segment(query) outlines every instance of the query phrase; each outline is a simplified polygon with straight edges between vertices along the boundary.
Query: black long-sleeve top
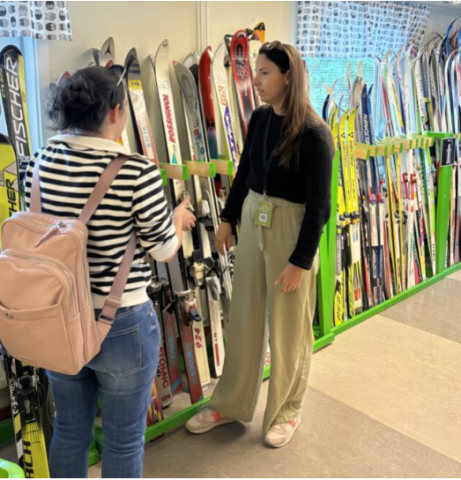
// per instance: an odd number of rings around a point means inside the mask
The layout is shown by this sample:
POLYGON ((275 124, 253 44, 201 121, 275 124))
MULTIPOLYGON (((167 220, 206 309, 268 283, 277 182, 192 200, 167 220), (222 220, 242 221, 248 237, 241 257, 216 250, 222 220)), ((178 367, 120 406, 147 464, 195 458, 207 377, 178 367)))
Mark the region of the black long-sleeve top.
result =
MULTIPOLYGON (((306 205, 306 209, 296 247, 289 260, 292 264, 307 270, 311 268, 318 248, 323 228, 330 216, 331 208, 331 189, 332 161, 334 154, 334 146, 331 134, 327 126, 319 120, 304 130, 300 153, 300 171, 293 171, 279 165, 280 157, 274 154, 268 176, 266 195, 306 205)), ((221 215, 222 218, 236 225, 240 219, 243 203, 249 189, 261 194, 264 194, 264 161, 263 156, 266 127, 272 107, 264 106, 254 110, 249 126, 247 136, 237 172, 224 209, 221 215)), ((267 146, 267 158, 276 149, 280 142, 283 117, 272 113, 267 146)))

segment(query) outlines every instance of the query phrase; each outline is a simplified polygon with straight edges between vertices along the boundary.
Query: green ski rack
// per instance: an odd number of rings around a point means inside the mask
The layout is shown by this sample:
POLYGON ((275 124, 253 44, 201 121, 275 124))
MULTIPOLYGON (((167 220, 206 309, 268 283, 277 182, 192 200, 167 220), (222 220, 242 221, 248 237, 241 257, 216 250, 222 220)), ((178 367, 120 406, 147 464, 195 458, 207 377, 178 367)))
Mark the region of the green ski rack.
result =
MULTIPOLYGON (((334 284, 335 280, 334 263, 335 238, 333 232, 335 228, 335 219, 331 218, 325 230, 320 243, 319 300, 320 327, 317 331, 319 335, 314 347, 331 343, 336 335, 343 332, 385 310, 437 282, 461 268, 461 263, 448 268, 445 267, 449 218, 450 196, 450 190, 452 178, 452 168, 442 167, 439 172, 438 193, 436 212, 436 264, 437 272, 429 278, 386 301, 346 321, 339 326, 333 327, 334 284), (321 342, 324 336, 326 341, 321 342)), ((429 149, 433 144, 435 139, 455 138, 453 133, 434 133, 430 132, 425 135, 416 135, 409 139, 402 137, 390 138, 375 145, 356 143, 356 157, 363 160, 368 160, 372 156, 385 156, 411 149, 429 149)), ((332 206, 336 198, 337 173, 332 185, 332 206)), ((334 168, 338 168, 335 163, 334 168)))
MULTIPOLYGON (((444 229, 448 228, 449 204, 449 193, 443 196, 439 195, 437 206, 437 274, 400 294, 346 321, 337 327, 333 326, 334 285, 335 281, 336 219, 336 208, 332 208, 332 212, 329 220, 324 229, 320 242, 319 250, 320 262, 317 281, 318 297, 319 325, 314 326, 315 341, 313 349, 317 351, 332 343, 337 335, 359 324, 435 283, 461 268, 461 263, 448 269, 440 268, 445 259, 446 251, 446 242, 442 241, 444 229)), ((385 156, 411 149, 421 148, 426 149, 433 144, 434 138, 452 138, 453 134, 429 134, 426 136, 416 135, 409 139, 401 137, 387 139, 375 145, 356 143, 356 157, 367 161, 372 156, 385 156)), ((148 442, 182 425, 210 401, 210 396, 175 413, 158 423, 146 429, 145 441, 148 442)), ((340 154, 338 150, 333 160, 331 195, 331 205, 336 207, 340 158, 340 154)), ((232 162, 225 160, 211 160, 216 167, 215 174, 233 175, 233 167, 232 162)), ((449 189, 451 180, 451 169, 447 168, 439 180, 439 188, 449 189)), ((103 442, 103 432, 100 426, 95 426, 95 438, 98 450, 102 452, 103 442)), ((270 365, 264 369, 264 379, 270 377, 270 365)))
MULTIPOLYGON (((452 180, 453 170, 451 166, 440 166, 439 170, 437 196, 436 219, 436 273, 440 273, 444 271, 446 267, 447 249, 447 241, 449 228, 450 206, 450 192, 452 180)), ((439 140, 455 138, 454 133, 440 133, 428 132, 427 136, 435 140, 439 140)))
MULTIPOLYGON (((339 174, 340 154, 337 150, 333 160, 331 195, 332 212, 329 220, 324 229, 320 242, 319 251, 320 263, 317 281, 318 299, 319 325, 314 326, 315 341, 314 352, 332 343, 337 335, 359 324, 435 283, 461 268, 461 263, 449 268, 445 268, 449 214, 450 189, 452 168, 441 168, 439 174, 439 192, 436 209, 437 228, 436 263, 437 272, 425 281, 362 313, 335 327, 333 325, 333 316, 335 272, 337 186, 339 174)), ((356 157, 366 161, 372 156, 385 156, 411 149, 428 149, 436 139, 453 138, 453 133, 428 133, 424 135, 414 135, 411 139, 400 137, 386 139, 376 145, 356 143, 356 157)), ((216 175, 234 175, 232 162, 228 160, 214 159, 208 164, 203 166, 202 162, 188 161, 179 166, 162 163, 160 170, 164 184, 168 184, 169 179, 177 178, 183 180, 188 180, 192 174, 212 178, 216 175)), ((146 429, 145 442, 151 441, 185 423, 210 401, 210 396, 165 418, 160 422, 146 429)), ((89 465, 99 462, 99 454, 102 450, 104 441, 102 427, 94 425, 95 440, 90 453, 89 465)), ((0 441, 2 431, 12 435, 11 422, 0 427, 0 441)), ((264 380, 270 376, 270 365, 264 369, 264 380)))
POLYGON ((331 192, 331 201, 332 209, 329 221, 325 227, 320 241, 319 250, 319 270, 317 279, 318 295, 319 326, 314 326, 314 332, 316 340, 314 343, 314 351, 326 346, 334 341, 334 334, 331 332, 334 296, 335 262, 337 209, 336 211, 337 199, 337 190, 339 175, 340 152, 336 151, 333 161, 331 192))

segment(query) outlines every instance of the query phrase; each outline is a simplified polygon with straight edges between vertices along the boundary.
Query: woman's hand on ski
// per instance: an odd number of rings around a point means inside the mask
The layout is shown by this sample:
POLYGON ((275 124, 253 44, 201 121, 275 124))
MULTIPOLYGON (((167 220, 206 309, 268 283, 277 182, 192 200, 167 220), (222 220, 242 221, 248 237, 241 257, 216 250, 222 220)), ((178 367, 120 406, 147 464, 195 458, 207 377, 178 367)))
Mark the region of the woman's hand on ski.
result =
POLYGON ((303 276, 304 270, 301 268, 296 266, 289 263, 275 282, 274 286, 282 285, 282 290, 281 288, 280 295, 288 292, 296 290, 301 284, 303 276))
POLYGON ((225 222, 221 222, 215 236, 215 247, 219 254, 224 256, 224 248, 227 243, 230 239, 232 235, 232 224, 225 222))
POLYGON ((183 231, 191 231, 195 227, 196 219, 195 215, 188 209, 190 204, 190 197, 186 197, 176 208, 173 213, 173 217, 177 219, 181 222, 183 231))

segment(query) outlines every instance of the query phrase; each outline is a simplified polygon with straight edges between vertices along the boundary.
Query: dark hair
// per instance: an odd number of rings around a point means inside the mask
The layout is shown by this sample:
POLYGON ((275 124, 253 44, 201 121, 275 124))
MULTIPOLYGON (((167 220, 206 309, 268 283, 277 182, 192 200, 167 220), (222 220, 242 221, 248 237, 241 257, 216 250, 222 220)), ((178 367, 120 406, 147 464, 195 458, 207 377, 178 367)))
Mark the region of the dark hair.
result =
POLYGON ((118 103, 122 109, 125 98, 125 90, 122 84, 118 84, 120 77, 112 71, 101 66, 92 66, 78 71, 71 76, 61 80, 53 91, 47 110, 47 115, 53 121, 55 129, 63 131, 71 129, 77 129, 90 132, 98 132, 108 112, 118 103))
POLYGON ((282 107, 284 117, 282 125, 282 140, 274 153, 281 156, 280 165, 292 170, 299 171, 300 163, 300 150, 302 142, 302 134, 305 129, 319 123, 324 123, 315 111, 308 98, 306 79, 306 73, 303 61, 298 51, 290 45, 275 41, 274 42, 262 44, 259 54, 264 55, 272 62, 276 64, 282 74, 289 72, 289 80, 288 89, 282 107))

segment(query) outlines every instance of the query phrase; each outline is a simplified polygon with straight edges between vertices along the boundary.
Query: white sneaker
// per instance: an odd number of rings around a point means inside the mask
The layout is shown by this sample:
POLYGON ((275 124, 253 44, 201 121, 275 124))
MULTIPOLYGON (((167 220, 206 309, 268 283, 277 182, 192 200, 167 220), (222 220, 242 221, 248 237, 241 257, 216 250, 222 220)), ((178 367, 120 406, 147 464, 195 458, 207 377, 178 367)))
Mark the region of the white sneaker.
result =
POLYGON ((215 411, 208 407, 198 413, 193 417, 186 423, 186 429, 190 432, 196 434, 200 434, 205 433, 209 431, 218 426, 235 422, 237 420, 227 417, 221 416, 219 412, 215 411))
POLYGON ((300 414, 293 420, 291 420, 287 423, 272 426, 267 433, 265 438, 265 442, 270 446, 279 448, 284 446, 289 443, 298 427, 301 421, 300 414))

